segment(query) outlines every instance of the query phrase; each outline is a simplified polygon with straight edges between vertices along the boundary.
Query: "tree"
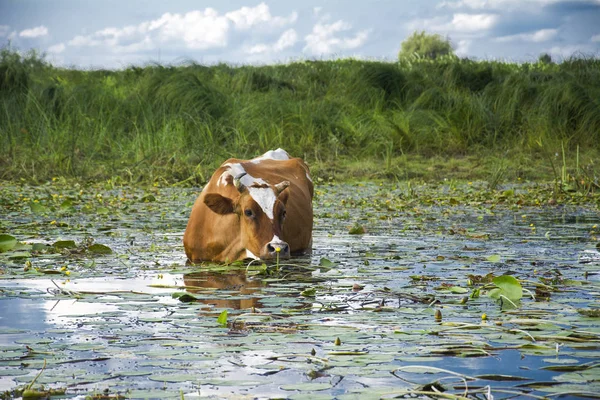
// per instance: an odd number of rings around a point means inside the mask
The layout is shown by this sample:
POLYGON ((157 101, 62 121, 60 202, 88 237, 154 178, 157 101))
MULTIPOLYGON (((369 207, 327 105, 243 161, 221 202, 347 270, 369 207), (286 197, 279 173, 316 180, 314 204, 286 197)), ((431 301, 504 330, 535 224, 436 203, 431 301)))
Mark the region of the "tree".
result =
POLYGON ((553 64, 551 56, 547 53, 544 53, 539 56, 538 61, 539 62, 543 64, 553 64))
POLYGON ((419 32, 415 31, 413 34, 403 41, 401 45, 401 49, 399 53, 399 59, 408 58, 414 55, 432 59, 449 54, 453 56, 454 52, 450 40, 438 34, 429 34, 424 31, 419 32))

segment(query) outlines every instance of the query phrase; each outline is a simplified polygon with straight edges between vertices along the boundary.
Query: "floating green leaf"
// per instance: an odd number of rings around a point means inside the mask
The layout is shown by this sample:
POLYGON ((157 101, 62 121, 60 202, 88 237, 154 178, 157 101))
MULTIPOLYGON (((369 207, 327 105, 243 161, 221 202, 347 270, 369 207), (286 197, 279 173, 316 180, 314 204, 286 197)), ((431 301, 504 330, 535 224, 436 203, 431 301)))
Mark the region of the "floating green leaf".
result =
POLYGON ((33 243, 32 246, 32 251, 37 252, 47 251, 48 250, 53 249, 53 247, 42 243, 33 243))
POLYGON ((73 203, 70 199, 66 199, 60 204, 60 208, 64 210, 71 209, 73 208, 73 203))
POLYGON ((142 197, 140 200, 142 202, 148 203, 149 202, 154 202, 156 201, 156 197, 154 195, 150 194, 147 195, 142 197))
POLYGON ((501 256, 497 254, 495 254, 487 257, 487 261, 496 263, 501 261, 501 256))
POLYGON ((53 245, 56 249, 69 249, 76 248, 77 246, 74 240, 61 240, 60 241, 56 241, 53 245))
POLYGON ((349 230, 349 234, 356 234, 356 235, 360 234, 364 234, 366 233, 366 229, 361 224, 357 223, 355 223, 355 225, 349 230))
POLYGON ((588 309, 577 309, 577 312, 588 317, 596 317, 596 318, 600 317, 600 308, 592 308, 588 309))
POLYGON ((489 293, 490 298, 498 299, 502 297, 505 297, 512 301, 516 301, 521 299, 523 295, 522 287, 519 281, 514 277, 510 275, 504 275, 493 278, 493 282, 497 287, 497 289, 492 289, 489 293))
POLYGON ((217 323, 223 327, 227 327, 228 312, 227 310, 223 310, 217 319, 217 323))
POLYGON ((9 253, 8 258, 13 260, 20 259, 30 258, 32 256, 31 253, 24 251, 21 251, 17 252, 9 253))
POLYGON ((10 235, 4 234, 0 236, 0 253, 5 252, 11 250, 16 246, 17 242, 16 238, 10 235))
POLYGON ((173 293, 172 294, 172 298, 178 299, 179 301, 184 302, 193 302, 198 301, 198 298, 188 293, 184 292, 175 292, 173 293))
POLYGON ((324 267, 334 267, 335 265, 336 264, 326 258, 321 258, 319 262, 319 266, 324 267))
POLYGON ((47 211, 46 207, 39 203, 35 202, 30 202, 29 204, 30 208, 33 213, 42 213, 47 211))
POLYGON ((91 244, 87 249, 88 251, 95 254, 110 254, 112 253, 112 249, 111 249, 107 246, 100 244, 91 244))

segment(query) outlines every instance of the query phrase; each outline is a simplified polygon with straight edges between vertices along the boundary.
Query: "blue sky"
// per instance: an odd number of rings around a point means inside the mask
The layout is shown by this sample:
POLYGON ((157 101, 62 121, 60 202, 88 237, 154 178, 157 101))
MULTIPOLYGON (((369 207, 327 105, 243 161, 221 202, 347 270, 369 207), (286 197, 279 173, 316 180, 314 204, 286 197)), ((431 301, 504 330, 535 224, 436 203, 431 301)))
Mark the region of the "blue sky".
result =
POLYGON ((262 1, 242 0, 201 1, 83 0, 0 0, 0 43, 9 43, 23 51, 34 48, 46 53, 48 60, 58 65, 85 68, 119 68, 153 62, 167 63, 194 60, 201 63, 262 64, 287 62, 291 60, 349 57, 394 60, 403 40, 415 30, 423 30, 450 38, 458 55, 479 59, 494 59, 514 61, 533 61, 542 53, 550 53, 555 61, 576 54, 600 56, 600 0, 422 0, 417 2, 397 0, 262 1))

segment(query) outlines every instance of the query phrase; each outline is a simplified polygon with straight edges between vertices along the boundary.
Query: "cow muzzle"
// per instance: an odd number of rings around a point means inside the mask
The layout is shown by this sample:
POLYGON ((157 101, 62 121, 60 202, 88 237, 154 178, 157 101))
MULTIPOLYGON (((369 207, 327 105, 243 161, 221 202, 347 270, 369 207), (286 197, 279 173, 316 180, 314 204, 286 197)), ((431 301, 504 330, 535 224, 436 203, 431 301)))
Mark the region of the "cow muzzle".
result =
POLYGON ((290 257, 290 249, 289 244, 283 241, 271 241, 264 246, 261 252, 260 257, 262 259, 274 259, 278 257, 281 258, 286 258, 286 259, 290 257))

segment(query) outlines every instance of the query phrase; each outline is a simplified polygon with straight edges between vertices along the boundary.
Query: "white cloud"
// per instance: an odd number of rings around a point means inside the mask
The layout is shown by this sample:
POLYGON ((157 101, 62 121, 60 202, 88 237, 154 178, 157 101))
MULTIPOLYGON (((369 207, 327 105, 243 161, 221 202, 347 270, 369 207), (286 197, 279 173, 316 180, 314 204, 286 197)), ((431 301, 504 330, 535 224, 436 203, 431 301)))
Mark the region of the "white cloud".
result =
POLYGON ((182 15, 167 13, 160 18, 140 25, 140 31, 154 35, 159 42, 164 43, 182 41, 185 43, 185 47, 192 49, 206 49, 226 46, 228 40, 229 22, 227 18, 219 15, 217 11, 211 8, 207 8, 203 11, 195 10, 182 15))
POLYGON ((49 47, 48 50, 49 53, 58 54, 64 52, 65 48, 66 50, 66 46, 64 43, 60 43, 49 47))
POLYGON ((561 58, 568 58, 575 55, 576 56, 582 54, 584 55, 595 54, 597 53, 597 49, 593 45, 579 44, 572 44, 574 45, 557 46, 553 46, 548 52, 551 56, 561 58))
POLYGON ((256 54, 277 53, 295 45, 298 40, 298 35, 294 29, 288 29, 282 34, 275 44, 269 45, 262 43, 254 45, 244 51, 249 54, 256 54))
POLYGON ((458 46, 456 47, 455 54, 458 56, 467 56, 468 54, 469 49, 472 42, 471 40, 465 40, 467 39, 458 41, 458 46))
MULTIPOLYGON (((105 47, 116 53, 125 53, 151 49, 155 46, 150 36, 149 23, 144 23, 137 26, 128 26, 120 28, 109 27, 86 36, 77 36, 67 42, 67 45, 74 47, 105 47)), ((160 37, 155 35, 157 39, 160 37)))
POLYGON ((524 7, 539 7, 559 1, 557 0, 460 0, 458 1, 443 1, 436 6, 436 8, 464 9, 479 10, 501 10, 506 11, 523 8, 524 7))
POLYGON ((35 38, 48 35, 48 30, 44 25, 29 29, 22 30, 19 34, 20 37, 29 38, 35 38))
POLYGON ((276 28, 285 26, 294 23, 297 19, 298 15, 295 11, 288 17, 273 17, 270 12, 268 5, 261 3, 257 6, 252 8, 250 7, 243 7, 237 10, 225 14, 225 17, 232 21, 236 29, 241 30, 246 30, 259 25, 276 28))
POLYGON ((423 30, 446 34, 453 33, 480 33, 493 27, 499 20, 498 14, 477 14, 455 13, 451 19, 447 16, 440 16, 427 19, 414 19, 407 24, 408 30, 423 30))
POLYGON ((593 36, 589 39, 593 42, 600 42, 600 34, 598 34, 593 36))
POLYGON ((245 50, 246 53, 251 54, 262 54, 266 53, 270 51, 270 47, 268 45, 264 44, 257 44, 245 50))
POLYGON ((303 51, 316 55, 329 54, 339 50, 352 49, 362 46, 368 40, 369 30, 364 30, 359 32, 353 37, 338 38, 334 35, 351 29, 351 25, 341 20, 339 20, 331 24, 318 23, 313 27, 313 31, 305 37, 306 45, 303 51))
POLYGON ((461 32, 471 32, 485 30, 489 29, 495 25, 498 20, 498 16, 494 14, 470 14, 458 13, 453 15, 453 18, 451 24, 454 31, 461 32))
POLYGON ((4 37, 8 36, 10 30, 10 26, 6 25, 0 25, 0 37, 4 37))
POLYGON ((550 40, 554 38, 558 34, 558 29, 543 29, 532 33, 525 33, 506 36, 500 37, 496 39, 499 42, 524 41, 525 42, 542 42, 550 40))
MULTIPOLYGON (((212 8, 190 11, 184 14, 176 13, 166 13, 156 19, 143 22, 137 25, 121 27, 109 27, 87 35, 76 36, 67 42, 67 46, 78 47, 101 47, 109 52, 123 54, 155 49, 165 45, 174 49, 180 47, 191 50, 205 50, 227 47, 233 27, 237 31, 255 30, 269 31, 275 29, 279 29, 296 21, 298 16, 296 12, 292 12, 288 17, 273 16, 265 2, 255 7, 245 7, 223 14, 212 8)), ((280 51, 294 44, 297 40, 297 36, 294 30, 287 30, 274 46, 256 45, 245 51, 252 54, 264 52, 268 50, 280 51)))
POLYGON ((293 46, 297 43, 298 39, 298 35, 294 29, 288 29, 283 33, 274 46, 274 50, 278 52, 293 46))
POLYGON ((330 13, 324 13, 323 11, 323 7, 318 6, 320 7, 314 7, 313 10, 313 17, 317 18, 320 22, 323 22, 331 20, 332 18, 330 13))

